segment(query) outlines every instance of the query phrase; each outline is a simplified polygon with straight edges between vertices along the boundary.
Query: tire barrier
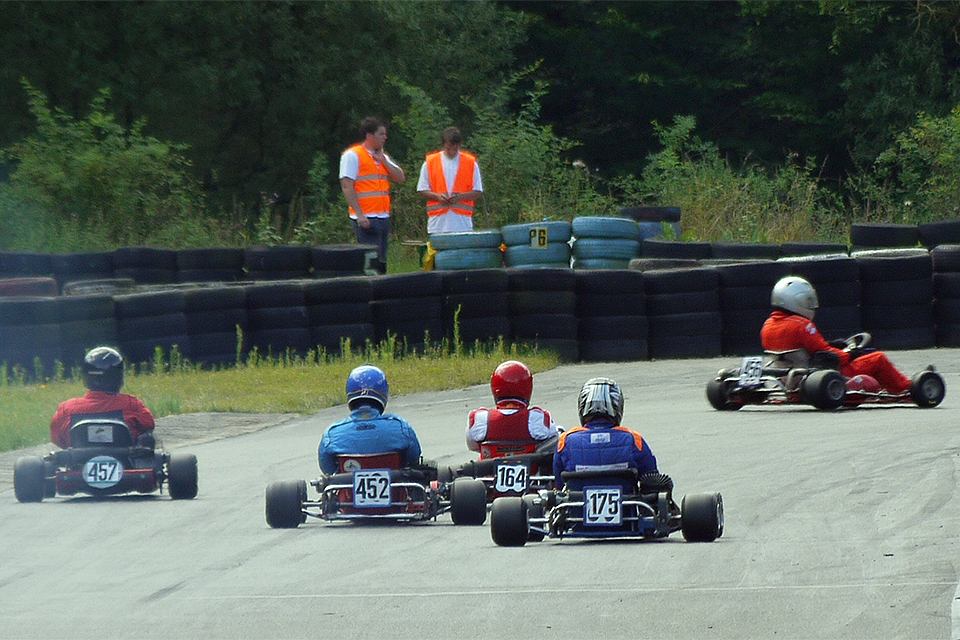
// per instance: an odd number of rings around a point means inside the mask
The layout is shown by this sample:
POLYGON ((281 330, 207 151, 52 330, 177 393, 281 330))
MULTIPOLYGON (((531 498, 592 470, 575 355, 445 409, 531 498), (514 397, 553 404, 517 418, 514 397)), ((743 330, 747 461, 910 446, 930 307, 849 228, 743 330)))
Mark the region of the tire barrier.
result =
POLYGON ((828 340, 841 339, 862 331, 859 306, 861 291, 857 261, 852 257, 844 255, 833 255, 821 256, 814 255, 784 258, 779 261, 786 265, 788 275, 795 275, 805 278, 815 286, 818 296, 819 308, 816 313, 816 323, 819 330, 828 340))
POLYGON ((578 328, 576 313, 576 273, 570 268, 527 268, 508 271, 510 300, 510 325, 512 341, 555 351, 566 361, 575 361, 579 359, 578 328))
POLYGON ((437 252, 434 257, 434 268, 438 270, 466 270, 499 268, 503 266, 502 235, 499 230, 478 230, 465 232, 434 234, 429 235, 430 246, 437 252))
POLYGON ((501 229, 502 238, 505 245, 504 262, 506 267, 569 268, 571 255, 569 243, 572 232, 571 222, 563 221, 542 221, 544 222, 507 225, 501 229))
POLYGON ((306 307, 305 285, 303 281, 286 281, 271 283, 261 283, 245 286, 247 319, 248 332, 243 346, 247 354, 254 349, 261 355, 276 357, 288 354, 304 357, 312 347, 306 307))
POLYGON ((58 295, 59 289, 57 281, 55 279, 47 277, 20 277, 18 278, 12 278, 0 279, 0 297, 19 296, 54 296, 58 295))
POLYGON ((626 270, 613 273, 601 271, 576 271, 576 312, 578 319, 579 356, 581 360, 592 362, 610 362, 646 360, 649 356, 647 305, 644 289, 644 277, 642 272, 626 270))
POLYGON ((920 349, 931 348, 936 345, 936 332, 933 309, 933 264, 931 256, 927 250, 919 249, 868 250, 852 254, 858 264, 861 287, 861 319, 863 330, 871 333, 876 344, 886 349, 920 349))
POLYGON ((932 249, 938 246, 960 243, 960 220, 950 220, 918 224, 918 230, 919 240, 923 246, 932 249))
POLYGON ((655 238, 642 240, 641 245, 640 256, 646 258, 661 258, 697 260, 708 259, 712 257, 712 248, 710 242, 688 242, 664 240, 655 238))
POLYGON ((58 319, 61 336, 61 353, 60 360, 67 371, 80 366, 87 351, 99 345, 116 345, 118 341, 116 307, 113 296, 106 293, 93 293, 84 295, 66 295, 59 298, 58 307, 58 319))
POLYGON ((721 351, 723 355, 743 356, 760 354, 763 350, 760 338, 760 330, 771 311, 770 298, 773 287, 779 279, 789 274, 787 263, 773 261, 755 261, 735 264, 716 265, 719 287, 719 301, 722 327, 721 338, 721 351))
POLYGON ((633 219, 625 218, 590 217, 577 217, 572 223, 574 267, 580 269, 600 268, 615 269, 626 269, 632 259, 639 257, 640 249, 640 231, 638 225, 633 219))
POLYGON ((70 282, 109 279, 114 277, 114 269, 113 254, 109 252, 91 252, 87 253, 54 254, 50 256, 52 274, 62 288, 70 282))
POLYGON ((55 364, 61 357, 61 327, 59 323, 59 298, 46 296, 11 296, 0 298, 0 361, 10 375, 22 375, 27 379, 39 381, 53 373, 55 364))
POLYGON ((726 242, 715 242, 711 244, 711 256, 716 259, 757 259, 774 260, 778 258, 783 254, 779 244, 757 244, 726 242))
POLYGON ((427 341, 434 342, 441 340, 444 332, 443 313, 443 274, 440 270, 380 276, 373 279, 371 304, 375 328, 375 339, 379 341, 386 340, 391 335, 395 336, 398 342, 405 342, 409 347, 419 350, 427 341))
POLYGON ((50 276, 52 272, 51 256, 47 254, 24 252, 0 251, 0 278, 26 277, 37 276, 50 276))
POLYGON ((638 224, 641 240, 665 235, 665 229, 669 229, 669 235, 676 240, 681 237, 680 221, 681 217, 681 207, 662 207, 650 206, 648 207, 625 207, 620 210, 619 216, 634 219, 638 224))
POLYGON ((960 244, 941 244, 932 249, 934 300, 933 304, 934 318, 937 333, 936 340, 938 346, 949 347, 960 347, 960 244))
POLYGON ((215 248, 196 248, 179 250, 176 256, 177 270, 177 281, 182 283, 199 282, 235 282, 242 279, 245 256, 243 249, 239 248, 213 247, 215 248))
POLYGON ((188 334, 184 291, 177 289, 169 289, 114 296, 117 325, 117 337, 120 349, 126 361, 136 365, 153 362, 158 347, 167 357, 175 347, 182 355, 187 356, 193 351, 188 334))
POLYGON ((715 357, 721 354, 721 323, 718 273, 715 267, 699 267, 687 269, 670 269, 644 272, 644 277, 648 316, 650 357, 654 359, 667 359, 693 357, 715 357))
POLYGON ((333 355, 340 355, 347 340, 352 350, 364 349, 368 341, 373 341, 376 335, 371 304, 373 293, 373 286, 370 278, 358 276, 313 281, 305 283, 304 289, 311 344, 333 355))
POLYGON ((371 245, 344 244, 316 246, 310 249, 312 277, 321 279, 362 275, 376 275, 375 263, 378 247, 371 245))
POLYGON ((445 274, 443 280, 443 317, 444 335, 453 341, 458 330, 461 343, 468 346, 502 338, 509 341, 510 335, 509 282, 507 271, 502 269, 452 271, 445 274))
POLYGON ((920 241, 919 229, 916 225, 892 223, 852 223, 850 230, 851 253, 855 250, 898 247, 916 247, 920 241))
MULTIPOLYGON (((248 336, 248 329, 245 288, 239 286, 207 286, 184 290, 184 303, 187 322, 187 334, 190 339, 191 350, 188 357, 194 362, 215 366, 227 365, 236 362, 238 358, 238 328, 242 336, 248 336)), ((243 345, 240 350, 243 356, 243 345)))
POLYGON ((244 251, 244 278, 257 281, 264 280, 290 280, 310 277, 311 258, 311 248, 306 246, 284 245, 282 246, 255 246, 247 247, 244 251))
POLYGON ((119 248, 113 252, 114 277, 125 278, 130 278, 140 284, 168 284, 177 282, 177 254, 176 250, 137 246, 119 248))

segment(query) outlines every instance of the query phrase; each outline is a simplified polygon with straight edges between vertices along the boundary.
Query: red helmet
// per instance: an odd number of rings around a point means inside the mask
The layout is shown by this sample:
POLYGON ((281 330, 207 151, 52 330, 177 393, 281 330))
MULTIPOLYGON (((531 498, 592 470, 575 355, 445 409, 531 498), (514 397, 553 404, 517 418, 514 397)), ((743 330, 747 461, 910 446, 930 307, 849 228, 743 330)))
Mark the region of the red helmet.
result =
POLYGON ((493 373, 491 380, 491 388, 495 400, 516 399, 528 404, 532 395, 533 384, 532 373, 526 365, 518 361, 507 361, 500 364, 493 373))

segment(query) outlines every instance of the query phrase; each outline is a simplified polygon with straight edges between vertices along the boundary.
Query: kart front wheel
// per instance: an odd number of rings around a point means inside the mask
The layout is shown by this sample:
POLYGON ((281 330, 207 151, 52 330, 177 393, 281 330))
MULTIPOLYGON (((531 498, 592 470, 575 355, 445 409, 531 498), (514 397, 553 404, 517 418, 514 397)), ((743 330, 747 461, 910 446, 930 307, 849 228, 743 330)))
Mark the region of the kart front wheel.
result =
POLYGON ((495 498, 491 510, 491 537, 498 546, 524 546, 528 539, 529 534, 528 519, 528 510, 527 503, 520 497, 510 496, 495 498))
POLYGON ((724 521, 722 498, 720 493, 705 494, 697 494, 685 495, 681 504, 681 529, 685 540, 692 542, 712 542, 723 534, 724 521))
POLYGON ((45 468, 43 459, 36 456, 22 457, 17 460, 14 467, 14 489, 17 500, 22 503, 33 502, 41 502, 46 492, 44 473, 45 468))
POLYGON ((265 515, 267 524, 273 528, 296 528, 306 519, 302 509, 302 504, 306 497, 306 481, 281 481, 270 483, 265 489, 265 515))
POLYGON ((738 398, 732 398, 730 391, 736 382, 734 379, 727 378, 721 380, 713 379, 708 382, 706 388, 706 396, 709 402, 715 409, 725 411, 734 411, 740 409, 744 403, 738 398))
POLYGON ((486 488, 483 482, 475 478, 465 477, 459 477, 452 482, 450 489, 450 508, 452 520, 455 525, 482 525, 486 519, 486 488))
POLYGON ((825 369, 813 372, 803 380, 801 387, 802 396, 804 401, 821 410, 830 410, 838 408, 844 403, 847 389, 845 377, 838 371, 830 369, 825 369))
POLYGON ((168 468, 168 491, 172 499, 193 499, 198 494, 198 477, 197 460, 195 455, 179 453, 180 454, 172 454, 167 464, 168 468))
POLYGON ((945 395, 945 382, 943 378, 939 373, 928 369, 915 375, 911 381, 910 392, 910 396, 917 406, 923 408, 930 408, 938 406, 942 401, 945 395))

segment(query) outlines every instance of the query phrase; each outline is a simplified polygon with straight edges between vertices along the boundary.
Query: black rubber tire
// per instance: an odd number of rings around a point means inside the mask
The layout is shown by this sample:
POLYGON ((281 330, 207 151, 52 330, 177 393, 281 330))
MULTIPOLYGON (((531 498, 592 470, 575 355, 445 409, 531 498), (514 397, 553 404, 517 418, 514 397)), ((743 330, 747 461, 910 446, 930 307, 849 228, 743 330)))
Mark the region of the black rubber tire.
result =
POLYGON ((444 299, 444 317, 452 319, 459 309, 460 318, 484 317, 509 314, 509 308, 510 293, 503 291, 498 292, 462 293, 447 295, 444 299))
POLYGON ((682 211, 680 207, 666 206, 641 206, 637 207, 622 207, 618 213, 623 217, 628 217, 639 222, 665 222, 676 223, 680 222, 682 211))
POLYGON ((787 242, 780 245, 782 256, 833 255, 839 254, 844 255, 848 255, 849 247, 845 244, 840 243, 818 242, 787 242))
POLYGON ((510 291, 508 297, 509 301, 508 310, 511 315, 550 314, 574 314, 576 310, 576 294, 572 291, 510 291))
POLYGON ((350 339, 351 349, 355 350, 364 348, 368 340, 373 341, 376 333, 373 323, 359 323, 355 324, 331 325, 315 325, 309 328, 311 345, 324 347, 328 352, 340 354, 341 342, 345 339, 350 339))
POLYGON ((117 324, 117 333, 120 342, 143 340, 159 337, 188 334, 187 316, 184 312, 159 315, 134 317, 119 317, 117 324))
POLYGON ((578 319, 573 314, 524 314, 511 317, 511 331, 514 338, 523 339, 543 338, 550 339, 576 340, 578 336, 578 319))
POLYGON ((726 242, 715 242, 711 244, 711 257, 721 259, 760 259, 775 260, 780 257, 782 252, 779 244, 761 244, 726 242))
POLYGON ((474 478, 462 477, 454 480, 450 486, 450 511, 452 520, 455 525, 478 526, 485 522, 487 512, 486 507, 487 503, 486 488, 482 481, 474 478))
MULTIPOLYGON (((609 293, 589 293, 581 292, 577 294, 577 315, 583 318, 609 316, 647 316, 647 303, 646 296, 641 291, 637 292, 617 294, 609 293)), ((639 273, 635 272, 625 271, 617 273, 618 277, 623 273, 639 273)))
POLYGON ((507 267, 538 266, 544 266, 564 263, 569 267, 571 255, 570 247, 564 242, 550 242, 546 247, 534 249, 527 245, 516 245, 508 246, 504 255, 504 262, 507 267))
POLYGON ((305 284, 298 282, 277 282, 268 284, 256 284, 244 286, 247 309, 289 307, 301 307, 306 305, 305 284))
MULTIPOLYGON (((543 505, 538 496, 531 494, 522 495, 522 500, 526 503, 528 519, 533 518, 543 518, 544 514, 543 505)), ((527 540, 530 542, 540 542, 545 538, 543 533, 531 531, 528 526, 528 531, 527 540)))
POLYGON ((167 464, 167 475, 168 491, 171 498, 175 500, 195 498, 198 492, 198 476, 197 459, 195 455, 184 453, 172 453, 167 464))
POLYGON ((210 247, 206 248, 195 248, 181 249, 176 252, 176 264, 178 271, 209 270, 219 270, 241 272, 244 262, 244 249, 237 247, 210 247))
POLYGON ((446 273, 442 271, 422 271, 408 273, 384 275, 372 278, 372 293, 371 300, 441 296, 443 292, 443 283, 446 273))
POLYGON ((173 291, 154 291, 124 295, 114 296, 117 319, 162 315, 174 313, 182 313, 186 311, 185 295, 183 291, 175 290, 173 291))
POLYGON ((625 341, 632 340, 647 340, 649 333, 648 318, 644 316, 593 316, 580 318, 579 322, 578 335, 579 340, 586 342, 620 339, 625 341))
POLYGON ((716 292, 719 287, 719 275, 716 267, 699 267, 695 268, 668 269, 645 272, 644 277, 646 295, 665 294, 672 294, 686 292, 716 292))
POLYGON ((658 316, 704 312, 716 312, 720 310, 720 302, 718 291, 706 291, 681 292, 666 294, 655 294, 647 296, 647 313, 651 316, 658 316))
MULTIPOLYGON (((909 328, 928 327, 933 327, 933 313, 932 298, 925 303, 910 306, 892 305, 877 306, 861 305, 861 320, 864 330, 872 333, 877 330, 889 330, 909 328)), ((879 343, 886 349, 892 349, 897 348, 885 343, 879 343)))
POLYGON ((911 280, 900 279, 896 281, 872 282, 864 282, 861 287, 860 304, 864 306, 896 306, 929 305, 934 297, 934 285, 932 277, 928 276, 923 278, 911 280))
POLYGON ((619 339, 617 340, 592 340, 579 342, 579 359, 586 362, 619 362, 640 361, 649 359, 649 342, 645 339, 619 339))
POLYGON ((611 271, 621 271, 628 270, 630 262, 633 258, 575 258, 573 268, 580 271, 590 270, 611 271))
POLYGON ((933 261, 934 270, 937 272, 960 272, 960 244, 947 244, 945 245, 940 245, 931 250, 931 254, 933 261))
POLYGON ((814 256, 798 256, 779 260, 788 268, 789 274, 800 276, 815 284, 819 294, 821 286, 828 282, 838 282, 857 281, 859 277, 859 268, 857 260, 848 256, 830 256, 826 257, 813 255, 814 256))
POLYGON ((933 278, 934 297, 939 300, 948 299, 960 299, 960 273, 956 272, 934 272, 933 278))
POLYGON ((373 313, 369 302, 342 302, 340 303, 329 303, 313 305, 306 307, 309 326, 349 324, 365 324, 373 322, 373 313))
POLYGON ((352 276, 327 280, 313 281, 304 284, 304 294, 306 306, 332 303, 353 302, 369 302, 373 296, 373 290, 372 279, 367 277, 352 276))
POLYGON ((39 296, 18 296, 4 297, 0 296, 0 325, 7 326, 34 325, 44 325, 57 323, 60 317, 59 304, 60 298, 39 296))
POLYGON ((240 307, 231 309, 218 309, 190 312, 186 314, 187 328, 187 335, 227 332, 235 332, 238 324, 245 332, 248 326, 248 318, 246 309, 240 307))
POLYGON ((710 258, 712 254, 711 244, 707 242, 688 242, 651 239, 646 239, 641 242, 641 256, 645 258, 659 258, 690 259, 697 260, 710 258))
POLYGON ((300 327, 273 329, 249 330, 245 336, 245 347, 249 350, 256 346, 261 356, 266 356, 268 353, 275 357, 284 354, 289 350, 299 355, 304 355, 313 347, 309 327, 300 327))
POLYGON ((19 457, 14 466, 14 489, 16 498, 20 503, 41 502, 45 495, 45 468, 43 459, 38 456, 19 457))
POLYGON ((925 223, 918 224, 918 233, 921 244, 926 247, 930 248, 945 244, 957 243, 960 242, 960 220, 948 220, 925 223))
POLYGON ((528 540, 529 530, 527 519, 527 505, 521 497, 515 496, 506 496, 495 499, 491 508, 491 523, 490 530, 493 541, 499 546, 524 546, 528 540))
POLYGON ((577 283, 577 273, 570 268, 543 268, 541 269, 513 269, 507 271, 509 291, 576 291, 577 283))
POLYGON ((311 248, 306 246, 286 245, 278 246, 255 246, 247 247, 244 251, 244 269, 249 272, 292 272, 307 273, 311 266, 311 248))
POLYGON ((718 380, 715 378, 708 381, 706 388, 706 396, 709 402, 714 409, 722 411, 732 411, 739 410, 743 405, 742 401, 731 399, 729 389, 736 381, 732 379, 718 380))
POLYGON ((503 269, 496 270, 484 269, 482 270, 465 270, 445 273, 443 278, 442 287, 444 293, 448 295, 463 294, 475 294, 483 292, 502 292, 507 290, 509 286, 509 276, 507 271, 503 269))
POLYGON ((846 391, 846 379, 840 372, 833 370, 818 370, 807 376, 802 383, 801 391, 804 401, 821 410, 831 410, 839 408, 844 403, 846 391))
POLYGON ((193 269, 189 270, 179 270, 177 273, 177 283, 207 283, 211 282, 222 283, 230 283, 237 282, 243 278, 243 272, 238 269, 193 269))
POLYGON ((911 380, 910 393, 911 397, 917 406, 923 408, 930 408, 938 406, 942 401, 945 395, 945 382, 942 376, 935 371, 925 370, 915 375, 911 380))
POLYGON ((290 306, 255 308, 247 309, 247 326, 250 331, 272 330, 302 328, 307 328, 310 324, 306 306, 290 306))
POLYGON ((682 336, 719 335, 722 329, 722 316, 717 310, 710 312, 695 312, 679 314, 652 315, 648 316, 649 324, 650 339, 683 337, 682 336))
POLYGON ((265 516, 267 524, 273 528, 296 528, 305 521, 305 515, 302 510, 302 505, 306 497, 306 481, 299 481, 281 481, 270 483, 265 490, 265 516))
POLYGON ((619 238, 579 238, 573 243, 572 256, 578 259, 607 259, 630 260, 639 257, 640 247, 639 241, 635 240, 619 238))
POLYGON ((374 324, 380 325, 385 324, 394 324, 414 321, 421 319, 443 317, 443 296, 426 296, 391 299, 374 300, 369 303, 372 313, 374 324))
POLYGON ((889 250, 873 252, 864 252, 852 255, 858 264, 860 281, 866 284, 873 282, 884 283, 930 279, 933 272, 933 261, 931 256, 925 249, 914 250, 889 250))
POLYGON ((614 274, 585 271, 574 271, 575 287, 578 297, 586 296, 617 295, 642 295, 644 291, 644 276, 642 272, 628 269, 614 274))
POLYGON ((779 279, 789 274, 789 270, 783 262, 775 261, 753 261, 719 265, 715 267, 718 277, 719 287, 726 288, 760 286, 765 287, 770 290, 779 279))
POLYGON ((711 542, 722 536, 724 523, 723 506, 721 493, 704 493, 698 494, 685 495, 681 503, 681 528, 684 539, 690 542, 711 542))
POLYGON ((889 223, 852 223, 850 230, 850 241, 852 245, 875 247, 911 247, 917 245, 920 240, 919 232, 916 225, 889 223))
POLYGON ((316 246, 310 248, 310 258, 314 274, 331 271, 339 271, 350 272, 354 274, 362 274, 369 266, 369 260, 376 258, 377 247, 370 245, 346 244, 316 246))

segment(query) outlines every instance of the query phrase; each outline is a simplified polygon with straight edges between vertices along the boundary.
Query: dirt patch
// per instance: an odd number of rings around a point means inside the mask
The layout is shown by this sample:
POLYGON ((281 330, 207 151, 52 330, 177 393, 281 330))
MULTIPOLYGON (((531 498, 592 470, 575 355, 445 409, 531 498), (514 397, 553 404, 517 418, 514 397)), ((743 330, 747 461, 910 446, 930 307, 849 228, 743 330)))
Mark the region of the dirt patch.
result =
MULTIPOLYGON (((165 450, 172 450, 178 448, 241 435, 284 423, 302 416, 298 414, 251 414, 229 413, 196 413, 163 417, 157 420, 155 436, 165 450)), ((44 455, 56 448, 51 442, 29 448, 0 453, 0 492, 13 488, 13 467, 18 457, 29 455, 44 455)))

